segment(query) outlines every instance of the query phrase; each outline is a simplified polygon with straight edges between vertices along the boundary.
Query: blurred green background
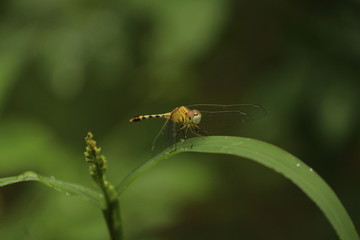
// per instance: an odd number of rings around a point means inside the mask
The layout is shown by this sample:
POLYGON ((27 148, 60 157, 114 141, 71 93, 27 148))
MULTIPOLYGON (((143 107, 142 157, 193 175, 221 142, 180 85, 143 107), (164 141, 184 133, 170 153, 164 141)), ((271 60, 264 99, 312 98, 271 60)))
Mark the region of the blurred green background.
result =
MULTIPOLYGON (((154 0, 113 1, 27 0, 1 0, 0 5, 0 177, 12 176, 27 170, 94 188, 83 157, 84 138, 88 130, 92 131, 108 159, 108 177, 115 185, 132 169, 152 156, 151 143, 163 123, 160 119, 131 125, 127 120, 137 114, 166 112, 177 106, 199 103, 258 103, 269 111, 266 117, 233 134, 255 138, 272 143, 296 155, 319 173, 335 191, 353 219, 356 229, 360 229, 360 128, 360 2, 355 0, 331 1, 284 1, 190 0, 176 1, 154 0)), ((134 182, 121 198, 121 203, 125 232, 128 239, 154 240, 171 239, 337 239, 335 232, 317 207, 293 184, 276 173, 250 161, 222 155, 182 154, 163 162, 134 182)), ((0 189, 0 232, 3 239, 107 239, 108 233, 100 211, 89 203, 60 194, 37 183, 22 183, 0 189)), ((230 123, 218 123, 223 128, 231 127, 230 123)))

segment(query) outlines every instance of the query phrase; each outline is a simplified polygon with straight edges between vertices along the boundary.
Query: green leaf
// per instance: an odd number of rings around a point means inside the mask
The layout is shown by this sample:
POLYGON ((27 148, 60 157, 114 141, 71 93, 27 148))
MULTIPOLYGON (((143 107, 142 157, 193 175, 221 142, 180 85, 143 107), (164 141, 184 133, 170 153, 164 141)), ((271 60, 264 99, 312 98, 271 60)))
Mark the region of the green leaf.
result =
POLYGON ((44 184, 49 187, 57 191, 64 193, 69 196, 74 196, 90 202, 96 205, 101 208, 103 208, 103 198, 102 194, 98 193, 83 186, 58 180, 53 177, 48 177, 42 176, 30 171, 27 171, 17 176, 2 178, 0 178, 0 187, 20 182, 33 181, 37 181, 44 184))
POLYGON ((121 194, 135 179, 154 166, 160 161, 182 152, 200 152, 205 153, 228 154, 246 158, 253 160, 283 175, 294 183, 312 199, 325 215, 337 233, 340 239, 345 240, 359 240, 359 237, 351 220, 345 209, 334 192, 320 176, 315 171, 293 155, 273 145, 260 141, 252 139, 238 137, 218 136, 192 138, 191 143, 187 141, 181 143, 177 143, 177 151, 170 152, 172 148, 170 147, 141 165, 129 174, 117 187, 118 194, 121 194))

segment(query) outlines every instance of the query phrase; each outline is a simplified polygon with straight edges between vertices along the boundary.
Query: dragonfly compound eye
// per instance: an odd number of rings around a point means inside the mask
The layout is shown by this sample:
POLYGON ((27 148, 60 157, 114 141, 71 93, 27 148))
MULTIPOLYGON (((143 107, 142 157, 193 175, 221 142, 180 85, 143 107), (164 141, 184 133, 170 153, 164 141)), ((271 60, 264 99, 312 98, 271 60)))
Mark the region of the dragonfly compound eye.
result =
POLYGON ((201 120, 201 113, 197 110, 192 110, 193 116, 193 120, 191 121, 195 124, 199 124, 201 120))

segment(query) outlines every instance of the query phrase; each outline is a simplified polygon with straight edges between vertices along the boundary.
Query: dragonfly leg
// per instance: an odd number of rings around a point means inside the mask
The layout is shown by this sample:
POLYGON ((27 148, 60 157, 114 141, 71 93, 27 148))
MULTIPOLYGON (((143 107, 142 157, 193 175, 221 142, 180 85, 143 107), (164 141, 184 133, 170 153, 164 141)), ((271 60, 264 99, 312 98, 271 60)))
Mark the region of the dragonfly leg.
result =
POLYGON ((187 139, 188 130, 190 129, 191 132, 191 127, 187 126, 185 130, 183 130, 184 135, 184 139, 190 143, 190 147, 192 150, 193 145, 190 139, 188 137, 187 139))
POLYGON ((184 139, 187 140, 188 140, 187 135, 188 135, 188 131, 190 127, 186 127, 184 131, 183 129, 184 139))
POLYGON ((192 133, 198 136, 209 136, 209 134, 199 126, 197 125, 193 125, 191 129, 192 133))
POLYGON ((172 151, 176 151, 177 150, 177 146, 176 143, 177 137, 180 132, 182 132, 183 136, 184 136, 184 140, 189 142, 190 143, 190 147, 191 149, 193 145, 192 144, 189 138, 187 137, 188 131, 190 127, 185 125, 182 126, 178 129, 174 135, 174 150, 172 151))
POLYGON ((196 129, 190 128, 192 129, 190 129, 193 134, 197 136, 203 136, 201 135, 198 133, 197 133, 196 129))
POLYGON ((175 130, 173 136, 174 146, 174 150, 172 151, 176 151, 177 149, 176 140, 177 142, 177 137, 180 132, 184 132, 183 133, 185 137, 186 140, 186 138, 184 130, 186 127, 185 125, 181 126, 175 133, 175 130))

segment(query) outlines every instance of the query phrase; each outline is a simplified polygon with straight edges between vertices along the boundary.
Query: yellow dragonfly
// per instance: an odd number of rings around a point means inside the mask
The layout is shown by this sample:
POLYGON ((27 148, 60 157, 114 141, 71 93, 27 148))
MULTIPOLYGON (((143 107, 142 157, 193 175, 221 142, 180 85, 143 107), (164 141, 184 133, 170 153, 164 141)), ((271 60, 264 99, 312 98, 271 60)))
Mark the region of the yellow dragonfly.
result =
POLYGON ((176 151, 176 141, 180 132, 182 132, 184 136, 184 140, 188 140, 189 131, 196 136, 205 136, 210 135, 201 126, 201 124, 219 116, 224 116, 238 119, 242 122, 250 122, 255 119, 266 114, 266 110, 262 106, 254 104, 238 104, 230 105, 208 104, 193 104, 195 105, 181 106, 176 108, 169 112, 157 114, 151 114, 135 116, 128 121, 133 122, 137 122, 145 119, 158 118, 164 118, 166 121, 157 135, 153 142, 152 151, 154 151, 156 143, 159 137, 165 133, 165 129, 169 129, 171 137, 174 142, 175 149, 176 151))

